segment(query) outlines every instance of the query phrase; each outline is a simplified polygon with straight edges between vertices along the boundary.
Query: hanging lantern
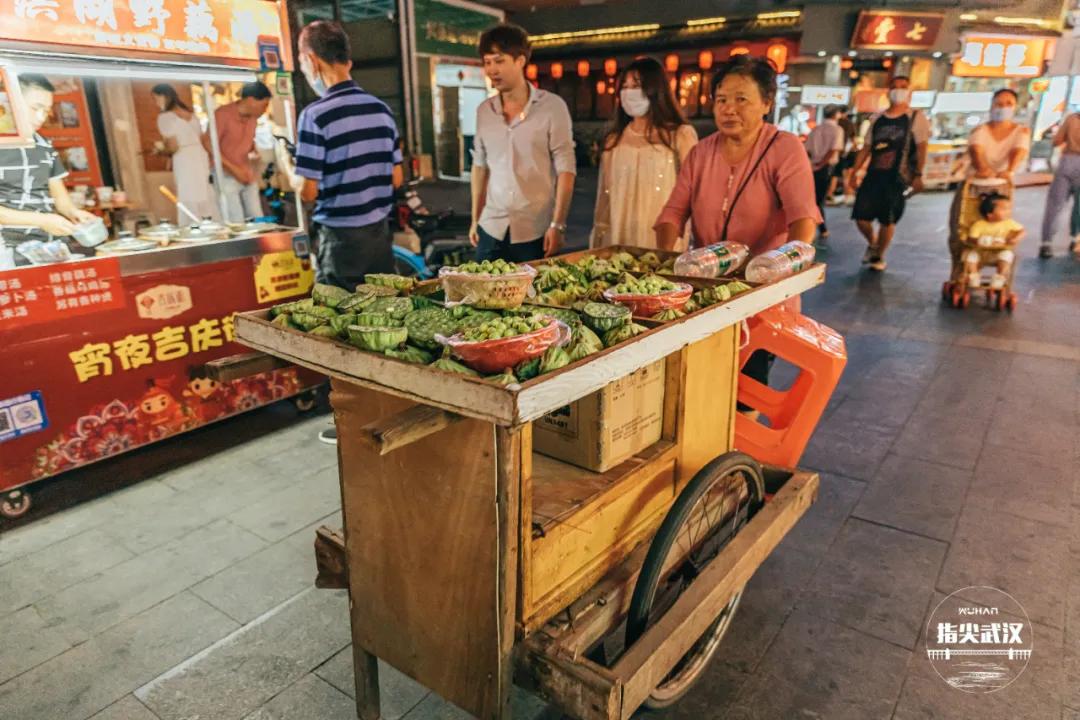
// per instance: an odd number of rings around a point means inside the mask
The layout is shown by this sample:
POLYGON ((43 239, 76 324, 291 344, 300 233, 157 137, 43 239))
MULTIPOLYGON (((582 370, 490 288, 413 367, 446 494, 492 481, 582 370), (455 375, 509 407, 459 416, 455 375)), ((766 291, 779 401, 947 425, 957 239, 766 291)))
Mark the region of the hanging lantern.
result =
POLYGON ((841 69, 851 69, 855 63, 850 59, 846 59, 841 61, 840 65, 841 69))
POLYGON ((599 80, 596 84, 596 91, 598 95, 602 95, 606 93, 607 87, 605 80, 599 80))
POLYGON ((885 59, 882 64, 884 68, 888 69, 893 67, 893 61, 890 59, 885 59))
POLYGON ((783 73, 786 68, 786 64, 788 55, 788 51, 787 46, 783 43, 774 43, 768 47, 766 54, 767 58, 773 62, 778 73, 783 73))
POLYGON ((749 54, 749 48, 741 46, 733 47, 730 51, 730 57, 734 57, 738 55, 742 55, 749 54))
POLYGON ((538 77, 538 68, 536 64, 530 64, 526 66, 526 70, 525 74, 527 79, 535 81, 538 77))
POLYGON ((558 80, 563 77, 564 69, 562 63, 554 62, 550 68, 550 74, 553 79, 558 80))
POLYGON ((608 84, 607 93, 610 95, 614 95, 616 86, 614 82, 608 84))
POLYGON ((591 69, 588 60, 580 60, 577 65, 577 73, 579 77, 584 78, 588 77, 591 69))
POLYGON ((714 55, 712 51, 707 49, 700 52, 698 58, 698 65, 701 70, 709 70, 712 66, 714 62, 714 55))
POLYGON ((673 53, 666 56, 664 64, 667 71, 673 73, 678 71, 680 64, 679 56, 673 53))
POLYGON ((604 61, 604 70, 607 76, 611 77, 615 75, 617 71, 617 63, 615 59, 611 58, 604 61))

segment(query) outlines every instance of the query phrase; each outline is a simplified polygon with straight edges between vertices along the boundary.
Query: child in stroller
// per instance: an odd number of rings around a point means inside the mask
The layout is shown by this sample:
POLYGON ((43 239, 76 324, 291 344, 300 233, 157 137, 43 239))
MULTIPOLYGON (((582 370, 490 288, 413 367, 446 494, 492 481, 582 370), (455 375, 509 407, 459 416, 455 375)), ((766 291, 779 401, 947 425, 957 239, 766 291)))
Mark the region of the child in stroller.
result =
POLYGON ((983 285, 980 272, 983 267, 993 266, 996 273, 990 278, 988 297, 997 309, 1015 304, 1014 296, 1011 292, 1016 247, 1025 236, 1025 228, 1011 217, 1012 201, 1008 196, 993 192, 982 197, 979 204, 980 219, 975 221, 968 230, 962 253, 963 270, 960 276, 960 283, 967 289, 976 289, 983 285))

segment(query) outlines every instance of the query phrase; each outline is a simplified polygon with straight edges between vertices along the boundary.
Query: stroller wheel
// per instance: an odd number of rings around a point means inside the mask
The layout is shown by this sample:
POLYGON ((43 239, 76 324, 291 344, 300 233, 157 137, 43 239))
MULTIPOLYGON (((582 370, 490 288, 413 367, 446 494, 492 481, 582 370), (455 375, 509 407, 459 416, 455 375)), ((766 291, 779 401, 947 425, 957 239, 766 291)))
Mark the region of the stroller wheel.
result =
POLYGON ((953 283, 950 281, 944 281, 942 288, 942 300, 946 302, 950 302, 950 297, 952 293, 952 287, 953 283))
POLYGON ((965 309, 970 305, 971 295, 969 291, 965 290, 960 297, 960 303, 959 308, 965 309))
POLYGON ((1016 293, 1010 293, 1004 304, 1006 308, 1010 313, 1014 311, 1017 305, 1018 299, 1016 293))
POLYGON ((991 307, 996 311, 1001 311, 1005 305, 1005 297, 1003 292, 999 291, 993 291, 993 297, 991 303, 991 307))

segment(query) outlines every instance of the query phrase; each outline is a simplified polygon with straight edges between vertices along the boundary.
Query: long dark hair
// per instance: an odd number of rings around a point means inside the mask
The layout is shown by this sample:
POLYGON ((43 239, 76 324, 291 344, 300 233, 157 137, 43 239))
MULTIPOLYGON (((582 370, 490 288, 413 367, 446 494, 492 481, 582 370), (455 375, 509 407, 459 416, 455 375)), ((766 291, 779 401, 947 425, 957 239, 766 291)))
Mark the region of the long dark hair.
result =
POLYGON ((159 95, 166 98, 166 105, 164 111, 170 111, 177 107, 187 112, 191 112, 191 108, 186 105, 179 97, 174 87, 165 83, 154 85, 151 91, 153 95, 159 95))
MULTIPOLYGON (((642 89, 651 104, 647 115, 651 128, 656 130, 661 142, 674 150, 676 132, 686 121, 676 101, 670 85, 669 76, 660 63, 651 57, 643 56, 636 59, 619 74, 615 92, 620 92, 628 76, 632 73, 637 75, 642 89)), ((609 126, 605 142, 605 150, 610 150, 617 146, 626 127, 634 120, 619 104, 609 126)))

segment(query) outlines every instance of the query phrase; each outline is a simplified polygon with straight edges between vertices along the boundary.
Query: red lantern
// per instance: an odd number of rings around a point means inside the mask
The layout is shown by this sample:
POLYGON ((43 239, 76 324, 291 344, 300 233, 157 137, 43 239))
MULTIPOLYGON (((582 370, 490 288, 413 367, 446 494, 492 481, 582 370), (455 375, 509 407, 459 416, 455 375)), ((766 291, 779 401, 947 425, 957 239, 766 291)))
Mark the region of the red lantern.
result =
POLYGON ((749 54, 749 48, 739 46, 741 47, 733 47, 730 51, 730 57, 734 57, 738 55, 742 55, 749 54))
POLYGON ((580 60, 577 65, 577 73, 579 77, 584 78, 588 77, 590 73, 590 63, 586 60, 580 60))
POLYGON ((596 91, 598 95, 602 95, 606 93, 607 86, 605 80, 599 80, 596 84, 596 91))
POLYGON ((702 70, 709 70, 712 66, 714 62, 714 53, 710 50, 703 50, 699 53, 698 60, 699 68, 702 70))
POLYGON ((527 79, 535 81, 538 77, 538 68, 536 64, 527 65, 525 74, 527 79))
POLYGON ((673 73, 678 71, 680 64, 680 60, 677 54, 672 53, 666 56, 664 64, 667 71, 673 73))
POLYGON ((550 73, 553 79, 558 80, 563 77, 564 69, 562 63, 554 62, 550 68, 550 73))
POLYGON ((774 43, 768 47, 766 54, 767 58, 773 62, 778 73, 783 73, 785 69, 788 55, 788 50, 786 45, 782 43, 774 43))
POLYGON ((617 71, 617 63, 615 59, 611 58, 604 61, 604 70, 607 76, 611 77, 615 75, 617 71))
POLYGON ((854 63, 851 59, 846 59, 842 61, 840 65, 841 69, 849 69, 853 67, 854 63))
POLYGON ((884 68, 888 69, 893 67, 893 61, 890 59, 885 59, 882 64, 884 68))

